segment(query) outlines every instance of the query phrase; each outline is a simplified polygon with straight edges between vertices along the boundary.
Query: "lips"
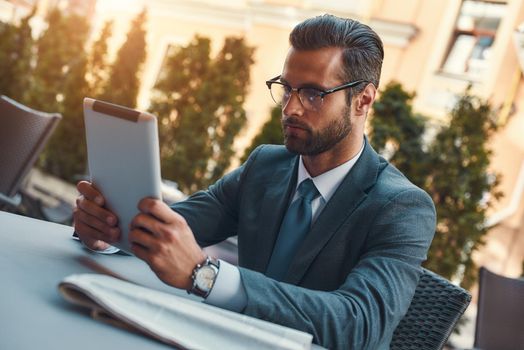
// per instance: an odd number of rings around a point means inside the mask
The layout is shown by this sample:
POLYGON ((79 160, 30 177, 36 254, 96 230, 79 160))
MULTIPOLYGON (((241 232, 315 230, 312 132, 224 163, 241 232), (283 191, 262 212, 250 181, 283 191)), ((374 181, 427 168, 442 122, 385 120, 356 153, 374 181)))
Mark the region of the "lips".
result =
POLYGON ((288 129, 297 130, 307 130, 303 127, 295 124, 284 124, 284 128, 288 129))

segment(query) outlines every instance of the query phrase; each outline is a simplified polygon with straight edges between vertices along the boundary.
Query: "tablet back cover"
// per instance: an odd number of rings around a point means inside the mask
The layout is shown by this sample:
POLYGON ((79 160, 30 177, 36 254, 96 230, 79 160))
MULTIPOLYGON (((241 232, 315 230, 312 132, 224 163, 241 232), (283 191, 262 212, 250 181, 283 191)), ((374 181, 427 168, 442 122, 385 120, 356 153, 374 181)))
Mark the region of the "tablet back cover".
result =
POLYGON ((106 207, 117 215, 119 219, 119 227, 122 233, 120 241, 113 245, 131 254, 131 248, 128 240, 129 226, 130 222, 139 212, 137 208, 138 202, 145 197, 151 197, 161 199, 161 182, 157 120, 153 115, 97 100, 86 98, 84 102, 84 116, 86 132, 89 171, 92 184, 101 191, 106 200, 106 207))

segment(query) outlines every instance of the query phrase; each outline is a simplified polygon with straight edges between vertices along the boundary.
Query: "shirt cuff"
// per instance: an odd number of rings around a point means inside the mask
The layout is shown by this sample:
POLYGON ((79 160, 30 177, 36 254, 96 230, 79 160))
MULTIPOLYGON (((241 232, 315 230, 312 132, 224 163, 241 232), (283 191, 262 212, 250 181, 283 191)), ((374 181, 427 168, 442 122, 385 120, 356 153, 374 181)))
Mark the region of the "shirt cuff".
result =
POLYGON ((204 301, 205 303, 235 312, 241 312, 247 304, 247 296, 244 287, 242 283, 239 269, 235 266, 220 259, 220 268, 213 287, 209 295, 204 301))

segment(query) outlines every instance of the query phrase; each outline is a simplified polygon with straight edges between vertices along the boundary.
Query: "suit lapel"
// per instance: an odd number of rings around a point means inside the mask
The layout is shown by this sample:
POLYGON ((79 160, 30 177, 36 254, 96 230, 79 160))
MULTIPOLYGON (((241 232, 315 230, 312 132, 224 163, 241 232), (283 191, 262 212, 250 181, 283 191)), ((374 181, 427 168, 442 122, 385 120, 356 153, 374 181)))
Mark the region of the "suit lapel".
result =
POLYGON ((257 235, 256 250, 257 250, 256 259, 254 263, 253 269, 257 271, 265 272, 271 256, 274 244, 277 238, 281 223, 284 215, 287 209, 290 196, 296 186, 296 182, 299 156, 291 158, 290 162, 275 169, 271 180, 267 186, 267 190, 262 201, 257 235))
MULTIPOLYGON (((363 153, 357 162, 348 174, 318 217, 304 241, 300 246, 291 264, 284 281, 293 284, 298 284, 313 261, 331 238, 351 215, 353 212, 367 196, 367 190, 375 184, 379 167, 379 159, 378 155, 369 144, 366 138, 363 153)), ((350 234, 359 234, 356 230, 350 234)))

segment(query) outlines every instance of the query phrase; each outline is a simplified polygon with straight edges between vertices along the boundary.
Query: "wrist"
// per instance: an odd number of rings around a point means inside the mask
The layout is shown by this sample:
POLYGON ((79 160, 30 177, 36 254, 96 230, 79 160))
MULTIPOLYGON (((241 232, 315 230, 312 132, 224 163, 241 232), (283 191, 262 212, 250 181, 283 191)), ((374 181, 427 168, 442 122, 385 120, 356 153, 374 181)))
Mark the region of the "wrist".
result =
POLYGON ((220 268, 220 264, 218 260, 214 258, 207 256, 203 262, 197 264, 193 270, 191 277, 191 287, 187 291, 188 293, 203 297, 205 300, 212 290, 216 280, 220 268))

